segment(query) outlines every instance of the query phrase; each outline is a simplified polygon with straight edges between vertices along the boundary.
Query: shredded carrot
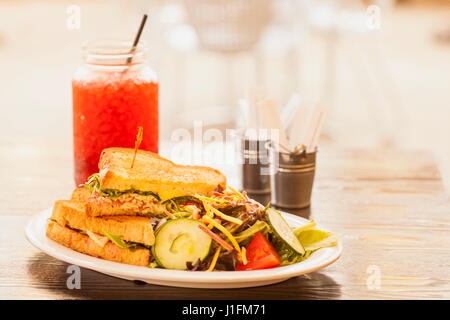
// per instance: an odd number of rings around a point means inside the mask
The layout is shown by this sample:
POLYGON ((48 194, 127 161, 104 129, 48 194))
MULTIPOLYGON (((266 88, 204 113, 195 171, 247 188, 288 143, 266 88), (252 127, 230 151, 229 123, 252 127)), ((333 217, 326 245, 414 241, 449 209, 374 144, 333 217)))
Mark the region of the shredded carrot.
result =
POLYGON ((244 201, 246 201, 246 198, 239 192, 230 186, 227 187, 234 193, 234 194, 238 196, 238 198, 239 198, 244 201))
POLYGON ((242 261, 245 266, 248 263, 246 255, 246 248, 244 247, 242 247, 241 252, 242 261))
POLYGON ((214 240, 226 249, 226 250, 231 251, 233 250, 233 247, 222 239, 222 238, 208 229, 204 226, 203 225, 199 225, 199 228, 207 234, 214 240))
POLYGON ((137 152, 141 143, 143 139, 143 127, 138 126, 138 132, 136 138, 135 144, 135 148, 132 162, 131 167, 132 168, 133 168, 135 161, 135 157, 136 159, 137 152))
POLYGON ((166 210, 165 212, 168 217, 172 219, 173 219, 177 218, 171 213, 166 210))
POLYGON ((217 198, 207 197, 196 194, 195 197, 203 201, 207 201, 221 203, 226 203, 227 201, 223 199, 217 198))
MULTIPOLYGON (((205 209, 206 213, 207 216, 214 217, 214 214, 210 211, 210 207, 206 202, 205 200, 201 200, 205 209)), ((207 228, 211 230, 215 227, 211 224, 208 224, 207 228)))
POLYGON ((237 218, 232 217, 223 213, 217 209, 206 204, 206 206, 208 206, 209 211, 210 211, 218 216, 223 219, 230 222, 234 223, 238 225, 242 225, 243 221, 237 218))
POLYGON ((215 215, 211 212, 210 208, 211 208, 205 200, 201 200, 205 209, 207 215, 211 217, 212 219, 214 216, 215 215))
POLYGON ((222 226, 222 225, 218 223, 213 219, 205 215, 201 218, 206 222, 212 224, 226 236, 230 241, 233 245, 235 249, 239 252, 241 251, 239 246, 236 240, 227 229, 222 226))
POLYGON ((215 253, 211 262, 211 264, 207 271, 208 272, 213 271, 217 262, 221 249, 221 247, 218 247, 215 253))

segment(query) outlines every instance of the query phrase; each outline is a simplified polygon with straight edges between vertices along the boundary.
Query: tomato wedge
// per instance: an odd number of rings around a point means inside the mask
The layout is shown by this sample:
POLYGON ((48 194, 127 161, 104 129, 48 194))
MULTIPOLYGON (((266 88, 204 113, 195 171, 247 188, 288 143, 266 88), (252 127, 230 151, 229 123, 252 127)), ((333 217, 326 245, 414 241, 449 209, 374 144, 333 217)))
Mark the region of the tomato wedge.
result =
POLYGON ((255 235, 246 250, 247 264, 245 265, 241 261, 237 266, 235 270, 238 271, 245 271, 265 269, 272 268, 278 266, 281 262, 279 257, 276 251, 273 247, 263 235, 261 232, 255 233, 255 235))

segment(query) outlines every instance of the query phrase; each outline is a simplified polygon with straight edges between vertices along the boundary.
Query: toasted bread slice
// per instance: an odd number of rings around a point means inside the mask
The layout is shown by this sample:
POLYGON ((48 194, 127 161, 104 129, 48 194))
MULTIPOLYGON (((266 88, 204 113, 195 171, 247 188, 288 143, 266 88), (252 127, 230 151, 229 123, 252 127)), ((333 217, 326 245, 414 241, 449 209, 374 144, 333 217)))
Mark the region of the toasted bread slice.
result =
POLYGON ((69 248, 82 253, 108 260, 128 264, 142 266, 149 266, 150 251, 146 249, 137 249, 133 251, 121 248, 110 242, 106 243, 103 247, 94 242, 91 238, 76 231, 62 226, 55 222, 49 222, 46 232, 47 237, 69 248))
POLYGON ((71 197, 71 200, 84 203, 87 202, 87 201, 91 195, 91 191, 84 187, 79 187, 73 190, 71 197))
POLYGON ((152 226, 149 218, 136 216, 123 216, 103 217, 103 218, 88 216, 85 211, 84 203, 68 200, 60 200, 55 202, 53 209, 52 218, 60 225, 83 231, 89 231, 103 235, 104 230, 113 235, 122 235, 124 240, 143 244, 149 246, 154 244, 155 239, 152 226))
POLYGON ((106 189, 113 189, 122 191, 131 189, 143 191, 151 191, 159 195, 161 202, 175 197, 198 194, 208 196, 219 186, 226 189, 226 177, 219 171, 212 168, 201 166, 192 166, 178 165, 154 153, 148 151, 138 150, 133 168, 131 168, 134 150, 130 148, 108 148, 103 150, 99 160, 100 178, 100 187, 106 189))

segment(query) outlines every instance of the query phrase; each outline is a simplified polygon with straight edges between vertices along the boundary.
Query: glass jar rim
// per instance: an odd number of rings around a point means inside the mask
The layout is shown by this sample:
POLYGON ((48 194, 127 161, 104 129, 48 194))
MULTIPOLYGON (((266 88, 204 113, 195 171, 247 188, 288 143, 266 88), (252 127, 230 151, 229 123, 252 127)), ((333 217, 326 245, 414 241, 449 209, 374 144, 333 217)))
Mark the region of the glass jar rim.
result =
POLYGON ((83 58, 86 63, 96 65, 108 65, 112 66, 116 65, 118 66, 139 64, 145 61, 146 57, 146 53, 148 49, 145 41, 140 40, 136 47, 132 50, 133 45, 132 41, 112 39, 104 39, 100 40, 92 40, 84 42, 83 47, 82 45, 83 58))

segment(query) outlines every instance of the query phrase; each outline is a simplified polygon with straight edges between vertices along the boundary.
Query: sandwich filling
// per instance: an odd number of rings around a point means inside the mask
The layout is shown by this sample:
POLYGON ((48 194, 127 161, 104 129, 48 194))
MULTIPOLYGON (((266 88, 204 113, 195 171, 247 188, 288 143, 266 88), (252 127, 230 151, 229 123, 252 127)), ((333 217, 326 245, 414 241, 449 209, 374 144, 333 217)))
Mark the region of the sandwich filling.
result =
POLYGON ((59 225, 64 228, 68 229, 81 235, 89 237, 94 243, 103 248, 106 244, 110 243, 120 248, 125 249, 129 249, 130 251, 134 251, 137 249, 145 249, 149 250, 151 246, 142 243, 130 241, 123 240, 123 235, 115 235, 105 230, 102 230, 102 234, 97 233, 89 230, 83 230, 71 227, 69 224, 62 225, 55 219, 52 217, 48 219, 48 220, 59 225))
POLYGON ((100 192, 94 191, 90 197, 89 202, 95 202, 98 207, 103 211, 119 212, 123 211, 132 212, 138 212, 142 215, 161 215, 165 214, 167 210, 165 205, 160 202, 154 195, 144 195, 140 193, 136 193, 132 192, 128 193, 123 193, 117 196, 110 196, 104 194, 101 190, 100 192))
POLYGON ((181 212, 192 213, 192 210, 198 210, 192 205, 196 203, 201 205, 201 201, 195 197, 189 196, 176 197, 162 202, 158 194, 150 191, 144 191, 133 189, 123 190, 109 189, 101 188, 100 175, 95 173, 88 180, 85 186, 91 192, 87 202, 89 208, 95 207, 95 211, 100 211, 108 215, 107 213, 123 214, 138 213, 139 215, 159 217, 170 215, 174 212, 181 212))
POLYGON ((109 240, 109 238, 105 236, 101 236, 101 235, 95 233, 88 230, 86 233, 93 241, 101 247, 104 247, 109 240))

